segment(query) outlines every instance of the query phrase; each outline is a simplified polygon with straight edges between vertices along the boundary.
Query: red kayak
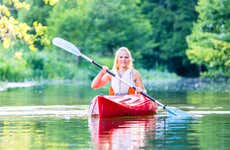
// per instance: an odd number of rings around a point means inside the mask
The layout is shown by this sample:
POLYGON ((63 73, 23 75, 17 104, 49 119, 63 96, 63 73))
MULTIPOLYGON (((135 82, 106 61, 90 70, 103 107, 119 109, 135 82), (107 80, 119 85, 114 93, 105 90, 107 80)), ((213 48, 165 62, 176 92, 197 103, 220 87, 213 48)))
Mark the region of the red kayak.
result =
POLYGON ((107 117, 126 116, 134 116, 147 115, 151 115, 156 114, 157 110, 157 103, 156 103, 141 95, 134 95, 114 96, 107 96, 99 95, 94 98, 90 106, 89 112, 91 116, 103 117, 107 117))

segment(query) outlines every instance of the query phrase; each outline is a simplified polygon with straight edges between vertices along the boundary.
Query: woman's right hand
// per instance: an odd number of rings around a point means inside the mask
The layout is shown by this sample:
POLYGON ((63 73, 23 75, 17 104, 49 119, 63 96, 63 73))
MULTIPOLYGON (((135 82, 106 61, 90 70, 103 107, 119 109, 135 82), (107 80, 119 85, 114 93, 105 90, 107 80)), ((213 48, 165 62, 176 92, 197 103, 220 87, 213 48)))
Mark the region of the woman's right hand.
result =
POLYGON ((106 71, 110 69, 106 66, 102 66, 102 68, 101 72, 104 74, 105 74, 108 72, 106 71))
POLYGON ((108 67, 106 66, 102 66, 102 68, 98 75, 94 78, 91 84, 91 87, 95 89, 95 88, 99 88, 103 86, 109 82, 110 82, 111 78, 109 75, 110 74, 106 74, 108 69, 108 67))

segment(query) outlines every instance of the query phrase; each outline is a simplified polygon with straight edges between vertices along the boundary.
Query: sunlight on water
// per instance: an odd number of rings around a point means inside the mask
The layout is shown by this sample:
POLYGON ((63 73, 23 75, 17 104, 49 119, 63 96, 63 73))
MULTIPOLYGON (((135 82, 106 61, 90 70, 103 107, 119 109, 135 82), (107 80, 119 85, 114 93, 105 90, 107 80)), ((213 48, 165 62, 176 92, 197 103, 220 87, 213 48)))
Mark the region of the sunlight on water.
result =
MULTIPOLYGON (((51 106, 17 106, 1 107, 0 112, 0 117, 3 116, 64 116, 85 117, 89 117, 88 110, 89 106, 85 105, 74 105, 70 106, 64 105, 53 105, 51 106)), ((173 114, 163 110, 164 109, 159 109, 158 114, 157 116, 162 117, 167 117, 175 119, 187 119, 199 116, 214 114, 230 114, 230 111, 206 111, 192 110, 184 111, 178 108, 172 107, 167 107, 173 114)))
POLYGON ((75 148, 82 149, 90 149, 90 141, 88 128, 87 123, 87 119, 72 116, 66 120, 65 116, 51 116, 53 117, 45 116, 19 116, 15 117, 9 116, 0 117, 0 121, 1 125, 0 130, 0 150, 12 150, 16 149, 20 150, 49 149, 59 149, 66 150, 75 148))
POLYGON ((8 82, 10 83, 6 82, 8 83, 2 83, 2 86, 0 83, 0 91, 4 91, 12 88, 21 88, 30 87, 38 85, 38 83, 36 82, 24 82, 20 83, 16 82, 8 82))
POLYGON ((199 116, 199 117, 207 115, 215 114, 222 115, 220 114, 224 115, 225 114, 230 115, 230 111, 191 111, 189 112, 195 115, 193 116, 199 116))
POLYGON ((81 105, 72 106, 58 105, 52 106, 15 106, 5 107, 1 107, 0 112, 0 116, 71 116, 82 117, 86 117, 88 116, 88 112, 87 110, 88 106, 84 105, 80 106, 81 105))

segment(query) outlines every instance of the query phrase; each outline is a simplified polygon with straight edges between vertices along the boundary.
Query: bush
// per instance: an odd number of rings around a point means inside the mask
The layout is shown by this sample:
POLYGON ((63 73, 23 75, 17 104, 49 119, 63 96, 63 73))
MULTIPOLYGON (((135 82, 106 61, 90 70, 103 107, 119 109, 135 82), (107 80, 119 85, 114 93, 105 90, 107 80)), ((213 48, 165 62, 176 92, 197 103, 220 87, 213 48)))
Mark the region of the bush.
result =
POLYGON ((1 57, 0 72, 0 80, 9 81, 23 81, 27 79, 31 79, 32 77, 32 71, 31 69, 27 67, 27 64, 25 60, 17 60, 13 59, 15 58, 6 60, 2 58, 1 57))

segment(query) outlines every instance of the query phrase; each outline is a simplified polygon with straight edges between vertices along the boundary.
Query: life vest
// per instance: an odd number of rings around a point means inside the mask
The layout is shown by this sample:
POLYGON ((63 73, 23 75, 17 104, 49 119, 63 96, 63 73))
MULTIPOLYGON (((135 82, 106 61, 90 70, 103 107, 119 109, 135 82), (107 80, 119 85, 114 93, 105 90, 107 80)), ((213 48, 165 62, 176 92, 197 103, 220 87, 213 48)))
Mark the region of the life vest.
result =
MULTIPOLYGON (((131 94, 135 94, 135 90, 124 83, 118 79, 116 78, 112 78, 111 81, 111 87, 109 89, 109 94, 112 95, 122 95, 131 94)), ((123 80, 131 84, 131 85, 135 85, 133 78, 133 71, 131 69, 127 69, 129 70, 125 71, 121 76, 117 70, 113 70, 113 73, 117 76, 121 78, 123 80)))
MULTIPOLYGON (((129 87, 128 91, 128 95, 130 95, 135 94, 135 90, 133 88, 129 87)), ((109 88, 109 95, 115 95, 114 91, 111 85, 109 88)))

